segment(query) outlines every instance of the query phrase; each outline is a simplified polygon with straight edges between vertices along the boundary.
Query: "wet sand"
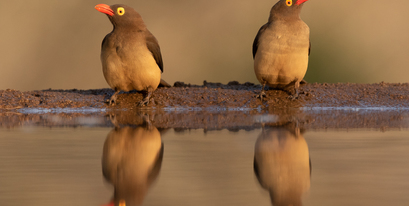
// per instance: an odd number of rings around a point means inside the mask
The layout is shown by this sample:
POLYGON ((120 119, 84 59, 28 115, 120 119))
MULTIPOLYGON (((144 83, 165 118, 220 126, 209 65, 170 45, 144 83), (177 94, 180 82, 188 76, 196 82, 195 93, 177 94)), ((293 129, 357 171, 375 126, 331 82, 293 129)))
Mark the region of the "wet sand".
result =
POLYGON ((153 99, 147 107, 137 107, 135 103, 142 99, 142 94, 136 92, 126 92, 118 95, 117 105, 110 106, 103 102, 115 92, 110 89, 78 90, 53 90, 29 91, 23 92, 9 89, 0 91, 0 127, 10 127, 27 124, 50 126, 82 126, 84 121, 91 121, 93 126, 111 126, 115 124, 140 124, 148 118, 158 128, 202 129, 209 130, 226 128, 230 130, 247 129, 258 127, 263 123, 286 124, 295 120, 306 129, 347 128, 374 128, 382 130, 393 128, 408 128, 406 118, 409 112, 409 84, 394 84, 388 83, 366 84, 355 84, 349 83, 327 84, 309 83, 301 85, 299 98, 295 100, 288 99, 290 91, 276 90, 270 90, 266 91, 267 97, 263 102, 255 97, 259 92, 262 86, 249 83, 241 84, 233 81, 227 84, 211 83, 205 81, 203 85, 193 85, 177 82, 170 88, 158 88, 153 95, 153 99), (266 116, 275 120, 265 120, 266 116))

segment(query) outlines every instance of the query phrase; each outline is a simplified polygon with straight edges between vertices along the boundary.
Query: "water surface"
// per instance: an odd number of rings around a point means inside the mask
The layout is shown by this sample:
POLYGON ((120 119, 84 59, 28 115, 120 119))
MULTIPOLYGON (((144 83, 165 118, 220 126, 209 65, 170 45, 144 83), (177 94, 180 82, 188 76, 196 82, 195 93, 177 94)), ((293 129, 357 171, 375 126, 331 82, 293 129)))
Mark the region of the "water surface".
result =
POLYGON ((327 129, 300 129, 297 123, 259 126, 235 131, 220 130, 156 128, 153 124, 144 124, 138 125, 121 125, 117 127, 84 126, 64 127, 26 126, 0 129, 0 205, 42 205, 103 205, 118 197, 117 202, 124 200, 130 205, 270 205, 285 205, 301 203, 307 205, 409 205, 409 131, 405 128, 388 130, 382 133, 381 128, 327 129), (115 197, 113 184, 118 189, 115 197))

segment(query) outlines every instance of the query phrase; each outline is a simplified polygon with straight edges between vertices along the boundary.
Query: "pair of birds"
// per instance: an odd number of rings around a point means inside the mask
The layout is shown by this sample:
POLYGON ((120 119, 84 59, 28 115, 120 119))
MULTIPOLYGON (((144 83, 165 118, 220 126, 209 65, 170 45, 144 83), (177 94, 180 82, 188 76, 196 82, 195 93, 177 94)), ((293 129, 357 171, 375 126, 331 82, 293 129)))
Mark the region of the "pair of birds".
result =
MULTIPOLYGON (((144 92, 144 97, 138 106, 142 106, 149 103, 152 93, 158 86, 161 80, 161 74, 163 70, 163 63, 159 45, 157 40, 147 28, 138 12, 130 7, 120 4, 109 6, 105 4, 99 4, 94 7, 99 11, 106 14, 113 25, 113 31, 106 35, 102 43, 101 58, 104 76, 107 82, 115 92, 109 100, 109 104, 115 104, 118 92, 136 90, 144 92)), ((262 90, 258 96, 261 100, 266 96, 264 90, 266 85, 273 88, 284 89, 294 86, 295 92, 290 98, 297 99, 299 86, 305 75, 308 65, 308 60, 310 49, 309 28, 300 18, 300 14, 303 3, 308 0, 279 0, 271 9, 268 22, 261 27, 257 34, 253 44, 254 69, 257 79, 262 85, 262 90)))

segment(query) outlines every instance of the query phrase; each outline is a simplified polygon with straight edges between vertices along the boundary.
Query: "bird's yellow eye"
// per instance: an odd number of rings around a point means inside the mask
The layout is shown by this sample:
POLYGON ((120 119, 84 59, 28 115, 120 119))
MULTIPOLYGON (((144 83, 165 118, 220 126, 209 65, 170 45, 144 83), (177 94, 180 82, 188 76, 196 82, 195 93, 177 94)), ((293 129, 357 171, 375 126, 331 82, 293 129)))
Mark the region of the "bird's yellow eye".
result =
POLYGON ((292 0, 286 0, 286 5, 288 6, 292 6, 292 0))
POLYGON ((118 9, 117 7, 117 11, 118 15, 122 16, 123 15, 125 14, 125 9, 123 7, 119 7, 118 9))

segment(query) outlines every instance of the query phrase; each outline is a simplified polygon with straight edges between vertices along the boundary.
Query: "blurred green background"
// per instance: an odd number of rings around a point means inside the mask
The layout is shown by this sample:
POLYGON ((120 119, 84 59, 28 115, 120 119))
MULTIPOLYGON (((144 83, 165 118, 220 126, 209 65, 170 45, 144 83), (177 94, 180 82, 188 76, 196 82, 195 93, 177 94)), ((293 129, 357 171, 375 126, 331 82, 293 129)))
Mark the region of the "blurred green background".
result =
MULTIPOLYGON (((223 0, 190 0, 112 1, 90 0, 86 1, 74 0, 69 1, 33 0, 29 1, 16 0, 0 2, 1 24, 0 41, 0 89, 36 90, 41 89, 91 89, 108 87, 103 76, 99 57, 101 41, 113 28, 107 17, 93 8, 98 3, 110 4, 123 3, 135 8, 142 16, 149 29, 159 40, 164 61, 164 72, 162 77, 171 84, 176 81, 182 81, 186 83, 202 84, 203 80, 226 83, 233 80, 258 83, 254 74, 251 48, 253 40, 259 28, 267 21, 270 10, 277 0, 223 0)), ((305 3, 301 16, 311 29, 312 50, 306 80, 310 82, 344 82, 371 83, 383 81, 388 82, 408 82, 409 48, 409 12, 409 1, 400 0, 396 1, 351 0, 335 1, 310 0, 305 3)))

